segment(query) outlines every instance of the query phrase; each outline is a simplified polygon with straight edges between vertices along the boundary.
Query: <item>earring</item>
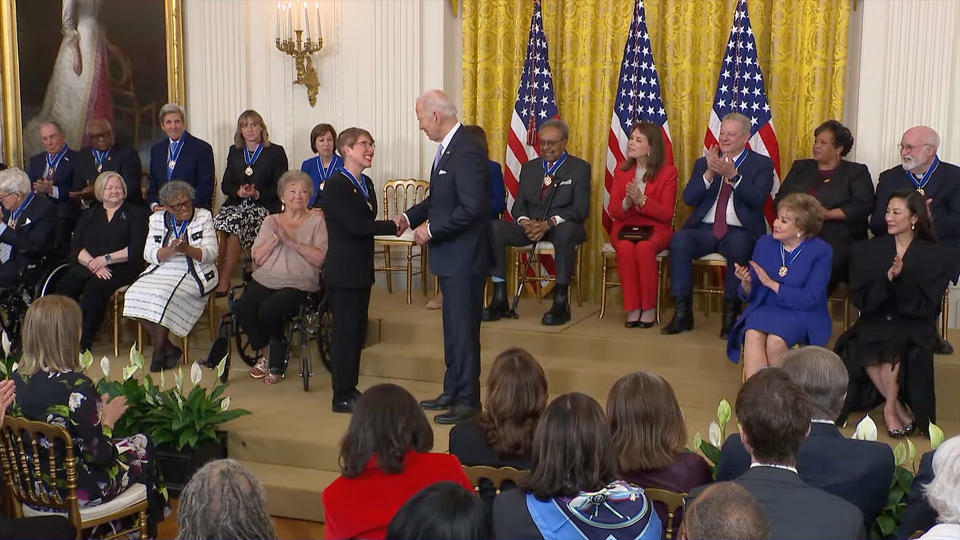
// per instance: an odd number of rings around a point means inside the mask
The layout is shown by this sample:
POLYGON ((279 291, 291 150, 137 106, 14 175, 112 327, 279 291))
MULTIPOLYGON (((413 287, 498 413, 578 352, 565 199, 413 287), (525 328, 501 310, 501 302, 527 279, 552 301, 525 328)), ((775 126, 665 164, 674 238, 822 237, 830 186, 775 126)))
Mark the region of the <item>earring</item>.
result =
POLYGON ((796 236, 798 239, 802 237, 802 233, 798 232, 796 235, 796 236))
POLYGON ((281 202, 281 212, 285 211, 285 207, 284 203, 281 202))
POLYGON ((915 230, 916 226, 915 224, 911 224, 911 230, 915 230))

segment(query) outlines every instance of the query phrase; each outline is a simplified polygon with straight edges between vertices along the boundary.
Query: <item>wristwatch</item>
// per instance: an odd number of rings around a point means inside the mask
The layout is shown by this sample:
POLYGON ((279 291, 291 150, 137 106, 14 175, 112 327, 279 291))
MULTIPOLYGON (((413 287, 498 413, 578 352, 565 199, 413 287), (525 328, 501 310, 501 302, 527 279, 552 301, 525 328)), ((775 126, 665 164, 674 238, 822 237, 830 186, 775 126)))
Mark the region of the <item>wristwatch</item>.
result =
POLYGON ((111 258, 110 254, 105 254, 104 257, 105 262, 108 264, 110 264, 111 260, 111 258))

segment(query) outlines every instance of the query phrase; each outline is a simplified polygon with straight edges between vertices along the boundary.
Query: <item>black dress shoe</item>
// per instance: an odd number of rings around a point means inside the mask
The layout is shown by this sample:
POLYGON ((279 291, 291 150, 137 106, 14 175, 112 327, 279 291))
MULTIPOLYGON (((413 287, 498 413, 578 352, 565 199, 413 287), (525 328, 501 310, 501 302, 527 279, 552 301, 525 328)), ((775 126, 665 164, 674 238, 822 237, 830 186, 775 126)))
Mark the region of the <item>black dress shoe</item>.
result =
POLYGON ((673 318, 666 325, 661 328, 661 333, 665 335, 673 335, 685 331, 692 330, 694 322, 692 307, 692 299, 689 297, 679 297, 675 299, 675 310, 673 318))
POLYGON ((954 350, 951 344, 947 341, 940 336, 934 350, 935 354, 944 355, 949 355, 953 354, 954 350))
POLYGON ((543 315, 541 323, 547 326, 557 326, 565 324, 570 321, 571 317, 568 294, 568 285, 556 284, 554 290, 554 294, 553 303, 551 309, 543 315))
POLYGON ((454 402, 454 396, 446 394, 442 394, 437 397, 438 398, 426 400, 420 402, 421 407, 426 410, 444 410, 450 408, 454 402))
POLYGON ((730 331, 736 322, 741 312, 741 302, 738 300, 725 300, 724 305, 724 310, 720 335, 720 339, 726 339, 730 331))
POLYGON ((507 297, 506 282, 494 282, 493 287, 493 296, 489 305, 482 310, 481 316, 481 320, 487 322, 496 321, 508 315, 510 311, 509 305, 507 297))
POLYGON ((635 327, 646 329, 646 328, 650 328, 654 325, 654 321, 647 322, 641 321, 637 321, 637 326, 635 327))
POLYGON ((356 399, 352 396, 348 398, 343 400, 334 400, 332 404, 332 411, 338 413, 352 413, 354 409, 356 403, 356 399))
POLYGON ((479 408, 472 407, 467 405, 453 405, 447 413, 440 414, 434 417, 434 421, 438 424, 448 425, 451 424, 456 424, 471 419, 479 413, 479 408))
POLYGON ((641 324, 639 320, 635 320, 637 321, 625 321, 624 324, 625 328, 637 328, 641 327, 641 324))

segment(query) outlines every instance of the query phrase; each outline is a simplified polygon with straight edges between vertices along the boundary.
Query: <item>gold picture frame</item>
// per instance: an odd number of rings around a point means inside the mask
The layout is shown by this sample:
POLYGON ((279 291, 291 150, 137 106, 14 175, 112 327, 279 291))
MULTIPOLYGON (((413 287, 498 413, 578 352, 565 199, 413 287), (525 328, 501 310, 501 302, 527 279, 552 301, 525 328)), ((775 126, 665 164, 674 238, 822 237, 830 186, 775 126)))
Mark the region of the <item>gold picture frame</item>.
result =
MULTIPOLYGON (((21 106, 20 63, 17 23, 17 2, 13 0, 1 0, 0 5, 0 90, 2 90, 2 106, 3 162, 10 166, 23 167, 23 123, 21 106)), ((185 105, 185 76, 183 46, 183 0, 162 0, 164 9, 167 100, 185 105)), ((153 123, 158 124, 158 120, 154 118, 153 123)))

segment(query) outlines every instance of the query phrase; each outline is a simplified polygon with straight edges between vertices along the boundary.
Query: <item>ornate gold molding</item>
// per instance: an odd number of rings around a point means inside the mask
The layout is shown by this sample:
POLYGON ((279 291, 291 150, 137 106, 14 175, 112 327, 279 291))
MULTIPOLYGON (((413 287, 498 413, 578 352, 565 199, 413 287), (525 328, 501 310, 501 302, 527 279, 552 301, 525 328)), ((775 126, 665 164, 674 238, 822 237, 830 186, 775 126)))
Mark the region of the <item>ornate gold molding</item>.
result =
POLYGON ((166 53, 167 57, 167 88, 169 101, 178 103, 185 108, 186 104, 185 81, 183 25, 183 0, 165 0, 166 53))
POLYGON ((0 87, 2 87, 3 137, 3 152, 4 162, 10 166, 22 167, 22 140, 19 73, 19 63, 17 41, 16 14, 16 1, 1 1, 0 6, 0 61, 2 65, 0 72, 0 87))

